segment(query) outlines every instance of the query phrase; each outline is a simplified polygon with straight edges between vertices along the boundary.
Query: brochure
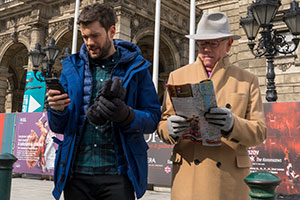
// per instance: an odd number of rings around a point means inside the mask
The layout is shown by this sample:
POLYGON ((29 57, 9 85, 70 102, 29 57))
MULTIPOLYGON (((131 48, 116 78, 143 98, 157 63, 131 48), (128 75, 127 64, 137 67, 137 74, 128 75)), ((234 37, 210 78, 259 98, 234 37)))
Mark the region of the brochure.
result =
POLYGON ((177 115, 185 117, 191 122, 191 129, 187 130, 183 137, 185 139, 189 139, 197 143, 199 143, 205 146, 217 146, 221 145, 221 134, 220 129, 217 128, 208 124, 203 115, 210 110, 209 109, 217 106, 213 83, 211 80, 208 79, 195 84, 173 85, 167 85, 169 95, 174 108, 177 115))

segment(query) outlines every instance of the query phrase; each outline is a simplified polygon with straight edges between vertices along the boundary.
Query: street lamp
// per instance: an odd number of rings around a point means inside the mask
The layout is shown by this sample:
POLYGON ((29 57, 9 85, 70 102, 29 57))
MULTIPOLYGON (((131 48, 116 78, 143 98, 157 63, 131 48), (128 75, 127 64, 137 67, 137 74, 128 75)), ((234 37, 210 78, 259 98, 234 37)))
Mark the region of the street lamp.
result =
POLYGON ((63 54, 58 57, 60 60, 61 61, 62 61, 68 57, 71 53, 71 49, 68 47, 67 46, 64 50, 63 54))
MULTIPOLYGON (((293 45, 290 45, 287 41, 285 36, 278 33, 277 30, 273 29, 273 21, 276 14, 281 4, 281 0, 257 0, 248 7, 248 12, 247 17, 240 19, 240 24, 243 28, 249 41, 248 45, 253 55, 257 57, 265 56, 267 60, 267 72, 266 76, 268 80, 267 86, 266 97, 267 102, 277 101, 277 93, 275 84, 274 79, 275 79, 274 64, 274 58, 278 53, 285 54, 289 54, 293 52, 297 49, 300 39, 296 37, 292 38, 293 45), (261 36, 258 40, 258 45, 254 41, 258 33, 259 29, 263 29, 260 32, 261 36)), ((286 24, 289 30, 294 36, 298 36, 300 33, 300 11, 298 3, 294 0, 291 4, 290 10, 283 16, 283 20, 286 24)))
POLYGON ((29 52, 28 54, 32 62, 34 68, 33 69, 34 75, 37 80, 41 82, 45 81, 42 77, 46 78, 50 78, 53 76, 52 69, 56 59, 60 51, 58 47, 55 44, 55 40, 51 38, 49 45, 44 47, 41 51, 41 45, 37 43, 34 50, 29 52), (38 77, 37 75, 38 70, 39 72, 39 66, 41 66, 41 73, 38 77))

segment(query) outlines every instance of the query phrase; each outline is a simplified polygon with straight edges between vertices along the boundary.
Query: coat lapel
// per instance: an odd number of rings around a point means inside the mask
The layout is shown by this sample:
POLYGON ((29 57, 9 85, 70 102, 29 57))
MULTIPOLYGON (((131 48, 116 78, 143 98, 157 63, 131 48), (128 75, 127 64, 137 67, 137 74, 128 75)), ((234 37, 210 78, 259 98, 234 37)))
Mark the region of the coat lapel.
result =
POLYGON ((213 82, 215 90, 215 91, 219 91, 222 90, 223 87, 226 82, 226 64, 228 61, 228 57, 224 57, 226 58, 221 59, 216 65, 213 70, 210 78, 213 82))
POLYGON ((180 77, 184 79, 183 81, 187 83, 198 83, 204 80, 208 79, 207 73, 206 72, 202 64, 201 60, 197 57, 196 61, 190 65, 189 71, 191 71, 187 73, 188 75, 188 77, 180 77))

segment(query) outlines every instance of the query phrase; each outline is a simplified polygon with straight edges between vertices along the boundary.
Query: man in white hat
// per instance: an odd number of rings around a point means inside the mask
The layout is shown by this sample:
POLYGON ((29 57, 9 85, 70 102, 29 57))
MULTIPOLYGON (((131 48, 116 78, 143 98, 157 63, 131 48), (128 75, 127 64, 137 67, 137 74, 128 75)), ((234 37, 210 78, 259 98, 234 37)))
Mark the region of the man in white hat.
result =
POLYGON ((210 79, 213 83, 218 107, 210 109, 204 116, 203 120, 207 121, 209 126, 211 126, 221 134, 221 145, 217 146, 204 146, 200 143, 190 140, 184 136, 185 131, 191 128, 190 122, 183 117, 176 115, 169 96, 166 92, 163 108, 162 118, 158 128, 159 135, 165 143, 175 144, 171 158, 173 162, 171 200, 243 200, 250 199, 248 186, 244 183, 244 178, 249 175, 251 163, 248 153, 247 148, 261 144, 266 139, 266 126, 264 120, 263 106, 257 77, 249 72, 238 67, 232 65, 229 61, 228 53, 234 40, 241 37, 231 34, 227 16, 221 12, 215 12, 213 13, 204 13, 198 25, 196 34, 186 36, 189 38, 195 39, 198 47, 198 59, 193 63, 185 66, 170 73, 168 84, 179 85, 190 83, 198 83, 203 80, 210 79))

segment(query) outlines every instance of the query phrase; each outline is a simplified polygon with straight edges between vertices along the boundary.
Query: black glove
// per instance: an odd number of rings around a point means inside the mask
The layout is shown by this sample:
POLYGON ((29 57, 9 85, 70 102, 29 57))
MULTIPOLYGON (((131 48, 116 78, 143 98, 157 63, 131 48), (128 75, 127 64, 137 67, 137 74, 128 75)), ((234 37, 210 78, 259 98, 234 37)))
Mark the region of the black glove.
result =
POLYGON ((98 93, 97 99, 95 100, 99 100, 100 95, 101 96, 105 96, 105 97, 110 99, 111 98, 110 95, 110 91, 112 83, 112 80, 110 79, 108 80, 106 80, 105 84, 100 90, 98 93))
POLYGON ((122 100, 124 100, 124 99, 126 95, 126 90, 122 85, 122 83, 118 77, 115 77, 113 81, 111 79, 107 80, 105 84, 101 90, 99 92, 98 97, 103 96, 107 99, 118 98, 122 100))
POLYGON ((122 83, 118 77, 115 77, 113 81, 110 79, 105 82, 105 84, 101 90, 99 91, 98 96, 97 96, 93 105, 89 107, 86 114, 88 119, 92 124, 97 125, 102 125, 106 123, 107 119, 102 116, 99 110, 100 110, 99 105, 99 98, 102 96, 109 100, 114 98, 118 98, 122 100, 124 100, 126 94, 126 90, 122 85, 122 83))
POLYGON ((102 96, 101 95, 98 102, 99 108, 99 114, 108 120, 119 123, 121 126, 125 126, 129 124, 134 120, 135 114, 132 108, 131 108, 125 104, 122 100, 118 98, 114 98, 110 100, 109 100, 102 96))
POLYGON ((107 118, 106 120, 103 116, 102 117, 99 111, 100 110, 98 104, 94 104, 88 108, 86 115, 89 122, 95 125, 103 125, 107 122, 107 118))

